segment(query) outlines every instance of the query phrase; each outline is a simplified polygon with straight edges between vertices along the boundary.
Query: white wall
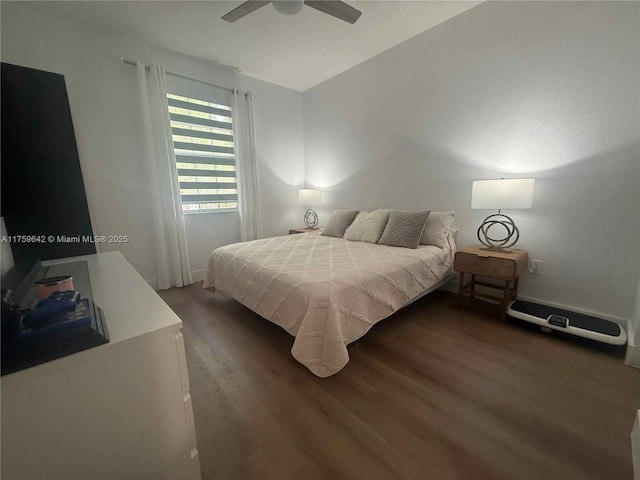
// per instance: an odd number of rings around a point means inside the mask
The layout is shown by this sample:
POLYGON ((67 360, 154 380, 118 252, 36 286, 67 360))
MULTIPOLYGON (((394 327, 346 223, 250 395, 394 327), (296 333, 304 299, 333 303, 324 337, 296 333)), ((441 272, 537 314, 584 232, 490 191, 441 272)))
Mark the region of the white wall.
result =
POLYGON ((640 255, 640 91, 640 5, 635 2, 494 2, 482 4, 310 90, 303 93, 306 176, 307 183, 328 190, 323 215, 335 207, 456 210, 459 247, 477 243, 476 228, 490 212, 470 210, 471 181, 505 177, 537 178, 533 209, 508 211, 521 229, 520 247, 528 250, 531 258, 545 261, 543 276, 524 275, 521 284, 521 296, 629 320, 632 316, 640 255))
MULTIPOLYGON (((234 73, 209 62, 183 55, 130 38, 126 38, 97 30, 91 26, 57 17, 54 2, 46 5, 28 2, 1 2, 2 61, 61 74, 65 77, 86 189, 96 234, 127 234, 131 240, 127 244, 103 245, 102 251, 121 250, 147 281, 154 285, 156 277, 155 249, 144 164, 140 109, 137 94, 135 69, 120 62, 120 57, 160 63, 169 71, 217 84, 234 86, 237 77, 234 73)), ((260 171, 264 172, 262 201, 265 214, 265 234, 286 234, 287 218, 301 213, 293 191, 304 181, 301 93, 241 76, 241 86, 255 90, 256 128, 256 146, 259 152, 260 171)), ((211 251, 218 246, 239 241, 239 225, 237 213, 190 215, 186 219, 192 269, 201 276, 211 251)))

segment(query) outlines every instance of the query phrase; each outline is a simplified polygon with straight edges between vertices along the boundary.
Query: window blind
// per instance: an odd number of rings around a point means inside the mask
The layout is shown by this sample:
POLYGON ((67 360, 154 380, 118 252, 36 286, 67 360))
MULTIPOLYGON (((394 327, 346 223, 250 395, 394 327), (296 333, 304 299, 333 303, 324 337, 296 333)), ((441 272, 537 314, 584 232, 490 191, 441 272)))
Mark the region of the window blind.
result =
POLYGON ((169 92, 167 96, 173 143, 176 159, 183 211, 189 213, 224 211, 237 210, 238 203, 234 137, 233 136, 232 114, 230 106, 214 102, 206 95, 199 95, 191 92, 185 93, 168 88, 169 92))

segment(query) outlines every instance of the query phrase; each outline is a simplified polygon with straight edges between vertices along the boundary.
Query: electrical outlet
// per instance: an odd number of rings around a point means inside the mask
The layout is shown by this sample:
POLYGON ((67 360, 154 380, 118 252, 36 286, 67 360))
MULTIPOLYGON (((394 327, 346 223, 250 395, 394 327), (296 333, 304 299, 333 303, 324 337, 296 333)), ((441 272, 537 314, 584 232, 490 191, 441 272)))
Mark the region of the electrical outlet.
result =
POLYGON ((543 267, 544 263, 540 260, 530 260, 529 263, 528 269, 529 273, 536 275, 541 275, 543 272, 543 267))

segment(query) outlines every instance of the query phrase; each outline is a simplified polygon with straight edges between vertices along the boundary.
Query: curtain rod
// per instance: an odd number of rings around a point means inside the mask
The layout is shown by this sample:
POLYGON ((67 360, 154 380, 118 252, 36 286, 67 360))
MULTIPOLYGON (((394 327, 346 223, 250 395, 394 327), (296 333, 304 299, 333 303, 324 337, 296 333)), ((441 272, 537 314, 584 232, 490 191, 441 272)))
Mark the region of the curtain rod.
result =
MULTIPOLYGON (((236 89, 234 89, 207 82, 195 79, 185 76, 171 72, 167 71, 166 73, 171 75, 177 77, 196 82, 227 91, 235 94, 236 89)), ((137 65, 135 61, 129 60, 121 56, 121 61, 125 64, 135 66, 137 65)), ((148 69, 149 65, 145 64, 145 68, 148 69)))

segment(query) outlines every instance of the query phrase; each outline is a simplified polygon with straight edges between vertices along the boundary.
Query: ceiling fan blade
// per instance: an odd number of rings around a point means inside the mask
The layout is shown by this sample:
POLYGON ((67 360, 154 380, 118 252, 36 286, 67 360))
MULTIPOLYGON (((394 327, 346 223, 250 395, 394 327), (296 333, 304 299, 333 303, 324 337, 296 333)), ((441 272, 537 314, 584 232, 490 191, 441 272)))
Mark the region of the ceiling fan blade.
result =
POLYGON ((250 0, 246 1, 234 9, 223 16, 221 18, 226 21, 230 22, 234 22, 254 11, 272 2, 270 1, 250 0))
POLYGON ((344 2, 337 0, 305 0, 304 4, 347 22, 353 25, 358 19, 362 12, 344 2))

